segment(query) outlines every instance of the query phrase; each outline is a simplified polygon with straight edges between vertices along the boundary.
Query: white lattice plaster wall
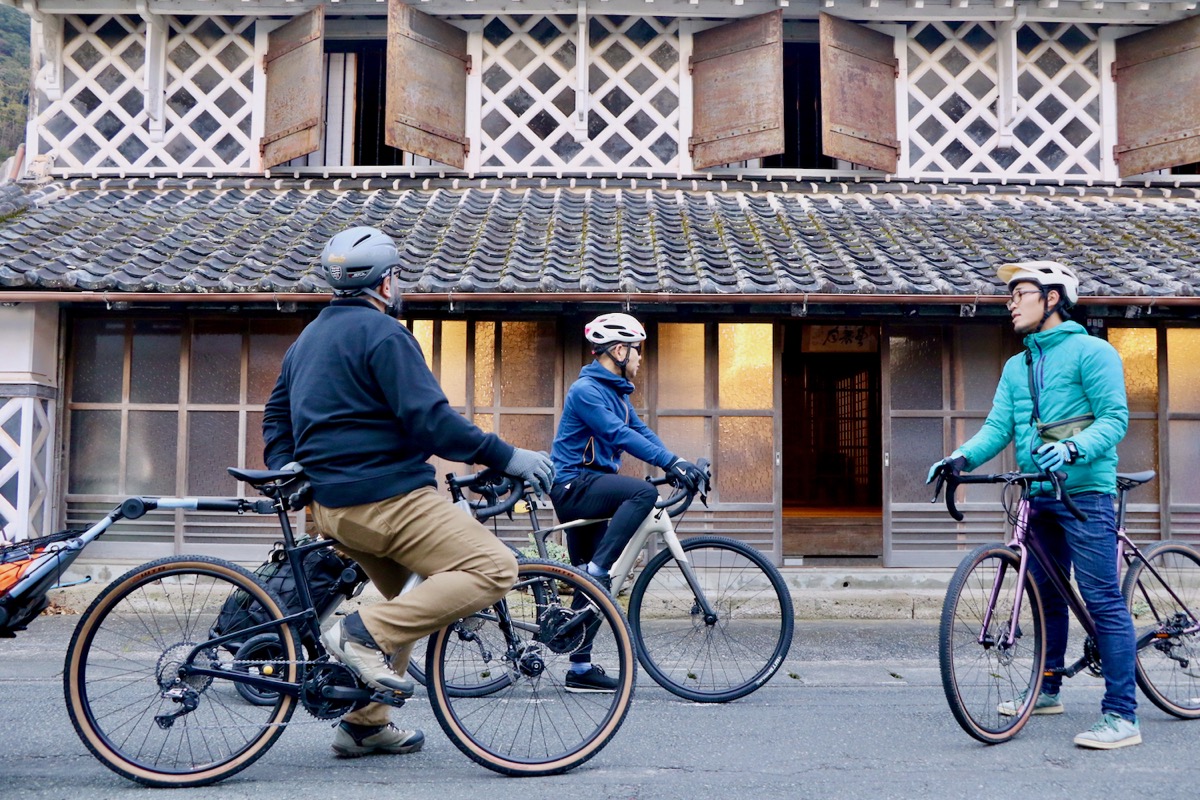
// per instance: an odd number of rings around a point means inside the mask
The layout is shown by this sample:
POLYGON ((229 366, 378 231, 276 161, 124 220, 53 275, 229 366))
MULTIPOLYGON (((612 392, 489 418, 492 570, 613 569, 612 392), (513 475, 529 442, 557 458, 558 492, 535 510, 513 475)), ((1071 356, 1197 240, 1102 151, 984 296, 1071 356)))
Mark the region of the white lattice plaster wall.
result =
POLYGON ((481 167, 676 167, 679 159, 679 41, 677 20, 664 18, 595 16, 588 19, 587 128, 577 133, 570 120, 576 108, 576 23, 573 18, 496 16, 483 20, 481 167))
POLYGON ((1085 24, 1026 23, 1016 33, 1017 82, 1011 147, 999 147, 997 24, 990 22, 930 22, 913 24, 909 29, 907 63, 908 136, 906 153, 910 173, 954 177, 986 175, 1101 176, 1101 128, 1098 28, 1085 24))
POLYGON ((140 17, 83 15, 63 17, 63 97, 52 102, 44 93, 38 93, 34 139, 29 145, 35 154, 52 154, 54 168, 97 168, 237 169, 251 166, 254 66, 253 17, 166 17, 170 33, 167 44, 165 91, 165 134, 162 141, 153 141, 145 108, 146 26, 140 17))
POLYGON ((0 538, 11 541, 33 538, 53 532, 50 485, 52 472, 54 402, 40 397, 0 397, 0 538))

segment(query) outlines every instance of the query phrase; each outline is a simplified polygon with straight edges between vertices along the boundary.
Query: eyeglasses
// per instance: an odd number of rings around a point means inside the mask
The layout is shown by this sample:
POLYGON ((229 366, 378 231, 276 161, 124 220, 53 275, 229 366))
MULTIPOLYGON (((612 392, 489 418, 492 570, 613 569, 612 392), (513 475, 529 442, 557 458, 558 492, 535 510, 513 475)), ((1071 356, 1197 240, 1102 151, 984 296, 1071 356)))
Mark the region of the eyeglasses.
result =
POLYGON ((1041 290, 1031 289, 1019 289, 1013 291, 1011 297, 1006 303, 1006 307, 1010 310, 1020 303, 1024 295, 1041 294, 1041 290))
POLYGON ((642 350, 642 343, 627 343, 627 347, 641 354, 642 350))

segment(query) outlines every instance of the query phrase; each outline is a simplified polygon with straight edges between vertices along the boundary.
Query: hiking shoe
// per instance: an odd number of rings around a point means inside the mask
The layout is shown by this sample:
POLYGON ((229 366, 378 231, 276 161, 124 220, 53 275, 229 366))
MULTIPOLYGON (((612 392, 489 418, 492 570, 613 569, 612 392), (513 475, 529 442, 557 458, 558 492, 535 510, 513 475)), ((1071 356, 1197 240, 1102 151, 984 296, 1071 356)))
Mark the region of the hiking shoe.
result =
POLYGON ((566 676, 565 685, 567 691, 575 693, 614 693, 620 684, 617 679, 607 676, 603 668, 598 665, 592 665, 588 671, 580 673, 569 671, 566 676))
POLYGON ((1103 714, 1099 722, 1090 729, 1076 736, 1073 741, 1078 746, 1094 749, 1115 749, 1142 743, 1139 722, 1128 720, 1114 713, 1108 712, 1103 714))
MULTIPOLYGON (((1064 706, 1059 698, 1059 694, 1051 694, 1044 692, 1040 692, 1030 715, 1052 715, 1064 713, 1064 706)), ((1020 708, 1024 705, 1028 692, 1027 690, 1022 692, 1012 700, 999 703, 996 711, 1002 716, 1016 716, 1020 708)))
POLYGON ((368 755, 383 754, 407 754, 416 752, 422 749, 426 737, 421 730, 402 730, 390 723, 383 726, 363 726, 343 721, 339 725, 331 748, 339 758, 355 758, 368 755))
POLYGON ((396 673, 387 658, 373 640, 365 641, 352 635, 346 628, 346 618, 342 618, 321 635, 321 640, 330 655, 353 671, 364 684, 377 691, 397 693, 405 697, 411 697, 414 691, 414 684, 396 673))
POLYGON ((588 574, 591 578, 602 586, 607 594, 612 595, 612 579, 611 574, 606 574, 602 576, 594 575, 589 572, 588 574))

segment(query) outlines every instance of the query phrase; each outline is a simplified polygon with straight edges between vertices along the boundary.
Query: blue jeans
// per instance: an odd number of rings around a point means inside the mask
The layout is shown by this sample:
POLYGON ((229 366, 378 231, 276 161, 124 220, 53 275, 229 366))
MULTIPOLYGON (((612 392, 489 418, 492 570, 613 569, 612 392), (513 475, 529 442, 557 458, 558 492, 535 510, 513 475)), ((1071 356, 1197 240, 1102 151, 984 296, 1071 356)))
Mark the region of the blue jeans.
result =
MULTIPOLYGON (((1135 635, 1132 619, 1120 591, 1116 535, 1115 513, 1112 495, 1090 492, 1072 496, 1075 503, 1089 518, 1081 523, 1060 502, 1048 497, 1031 497, 1030 522, 1031 530, 1054 560, 1068 576, 1073 565, 1080 595, 1095 624, 1106 689, 1100 710, 1117 714, 1128 720, 1136 720, 1135 635)), ((1036 559, 1031 559, 1032 574, 1040 589, 1046 624, 1046 668, 1055 670, 1064 666, 1068 633, 1069 611, 1067 602, 1050 583, 1036 559)), ((1061 688, 1062 676, 1045 677, 1043 691, 1056 695, 1061 688)))

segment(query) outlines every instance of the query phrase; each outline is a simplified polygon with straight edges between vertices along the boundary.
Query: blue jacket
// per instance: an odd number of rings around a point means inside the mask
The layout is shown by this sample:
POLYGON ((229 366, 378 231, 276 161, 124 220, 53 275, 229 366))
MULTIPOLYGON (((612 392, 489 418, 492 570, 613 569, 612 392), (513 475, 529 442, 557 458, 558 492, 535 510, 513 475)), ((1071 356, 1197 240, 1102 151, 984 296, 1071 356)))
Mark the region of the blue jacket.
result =
POLYGON ((615 474, 620 469, 622 453, 627 452, 643 461, 665 469, 677 458, 638 417, 628 399, 635 387, 630 381, 610 372, 594 361, 581 370, 579 377, 567 392, 551 455, 554 465, 556 483, 565 483, 575 478, 584 468, 615 474))
POLYGON ((384 500, 425 486, 436 487, 435 470, 427 461, 434 454, 456 461, 503 468, 513 456, 512 446, 473 425, 452 408, 426 363, 417 341, 406 327, 362 299, 333 300, 305 329, 285 354, 279 379, 264 409, 265 465, 276 470, 292 460, 302 463, 312 484, 314 501, 328 507, 345 507, 384 500))
MULTIPOLYGON (((1092 414, 1095 421, 1078 433, 1067 438, 1075 443, 1079 454, 1075 463, 1061 467, 1067 476, 1065 487, 1070 494, 1089 492, 1116 494, 1117 445, 1125 436, 1129 416, 1121 358, 1108 342, 1089 335, 1080 324, 1069 320, 1049 330, 1026 335, 1024 343, 1032 358, 1033 376, 1038 393, 1040 418, 1043 423, 1092 414)), ((1015 439, 1016 463, 1022 472, 1037 472, 1031 452, 1044 443, 1031 420, 1033 404, 1029 386, 1029 371, 1025 351, 1007 360, 989 414, 980 431, 959 448, 971 470, 988 461, 1015 439)))

